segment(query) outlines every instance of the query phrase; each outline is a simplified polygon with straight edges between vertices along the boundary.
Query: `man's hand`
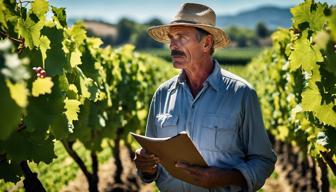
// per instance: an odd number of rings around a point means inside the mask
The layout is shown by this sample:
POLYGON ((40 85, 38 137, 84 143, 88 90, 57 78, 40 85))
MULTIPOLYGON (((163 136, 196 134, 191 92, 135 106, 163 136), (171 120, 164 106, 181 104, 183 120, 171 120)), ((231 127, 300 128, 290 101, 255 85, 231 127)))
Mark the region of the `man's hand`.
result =
POLYGON ((145 177, 150 177, 156 174, 158 168, 157 164, 160 162, 158 157, 157 157, 153 154, 151 154, 147 153, 144 149, 140 148, 135 151, 135 155, 134 159, 137 169, 143 173, 145 177))
POLYGON ((206 188, 210 188, 221 187, 229 185, 233 185, 240 186, 242 187, 246 185, 246 183, 245 179, 241 173, 237 170, 226 170, 221 168, 215 167, 210 167, 206 168, 202 167, 189 165, 185 163, 178 163, 174 166, 184 169, 196 182, 199 186, 206 188))

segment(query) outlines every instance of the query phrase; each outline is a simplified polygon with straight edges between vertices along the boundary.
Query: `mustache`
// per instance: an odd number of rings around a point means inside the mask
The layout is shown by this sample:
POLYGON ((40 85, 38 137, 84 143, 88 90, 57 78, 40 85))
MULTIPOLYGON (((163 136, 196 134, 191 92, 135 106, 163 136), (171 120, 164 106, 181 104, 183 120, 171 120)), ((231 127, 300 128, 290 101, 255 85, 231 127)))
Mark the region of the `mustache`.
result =
POLYGON ((185 56, 184 52, 177 50, 172 50, 171 52, 171 56, 185 56))

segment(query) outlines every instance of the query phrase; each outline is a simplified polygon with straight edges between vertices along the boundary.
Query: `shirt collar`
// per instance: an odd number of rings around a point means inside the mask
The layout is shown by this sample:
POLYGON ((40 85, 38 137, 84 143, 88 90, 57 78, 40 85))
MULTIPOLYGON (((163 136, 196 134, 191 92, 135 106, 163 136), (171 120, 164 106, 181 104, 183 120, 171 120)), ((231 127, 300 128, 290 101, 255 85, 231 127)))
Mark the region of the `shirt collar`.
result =
POLYGON ((213 87, 216 91, 218 91, 220 87, 221 73, 221 68, 219 64, 216 60, 213 60, 214 66, 214 68, 212 72, 204 83, 209 83, 209 85, 213 87))
MULTIPOLYGON (((204 85, 208 84, 214 88, 217 92, 219 90, 220 86, 221 68, 217 60, 213 60, 214 66, 214 68, 212 72, 208 77, 206 81, 205 80, 204 85)), ((178 85, 186 82, 185 72, 183 70, 177 77, 174 82, 170 89, 172 90, 176 89, 178 85)))

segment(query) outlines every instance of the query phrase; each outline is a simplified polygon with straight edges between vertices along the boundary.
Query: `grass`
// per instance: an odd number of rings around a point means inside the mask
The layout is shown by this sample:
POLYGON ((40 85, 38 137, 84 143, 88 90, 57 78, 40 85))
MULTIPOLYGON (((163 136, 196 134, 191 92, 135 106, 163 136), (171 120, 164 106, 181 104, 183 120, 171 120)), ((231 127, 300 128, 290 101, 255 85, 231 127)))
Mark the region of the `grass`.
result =
POLYGON ((247 80, 248 80, 248 74, 247 65, 222 65, 222 68, 241 77, 247 80))
POLYGON ((262 48, 254 47, 248 47, 244 48, 228 48, 220 49, 215 51, 215 57, 218 53, 218 55, 222 55, 228 57, 232 57, 237 58, 235 57, 251 58, 255 57, 257 55, 261 52, 262 48))

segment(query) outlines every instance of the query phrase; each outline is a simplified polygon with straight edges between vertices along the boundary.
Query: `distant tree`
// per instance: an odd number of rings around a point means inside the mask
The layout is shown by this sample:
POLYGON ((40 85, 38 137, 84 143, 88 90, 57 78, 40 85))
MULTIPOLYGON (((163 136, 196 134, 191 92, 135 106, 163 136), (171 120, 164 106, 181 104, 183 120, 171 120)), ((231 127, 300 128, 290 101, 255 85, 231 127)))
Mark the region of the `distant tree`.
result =
POLYGON ((238 47, 247 47, 248 43, 248 39, 246 35, 244 34, 242 34, 237 37, 237 41, 238 47))
POLYGON ((120 19, 117 25, 118 33, 118 38, 116 40, 116 44, 121 44, 128 43, 130 41, 131 35, 135 32, 136 28, 136 22, 127 18, 123 18, 121 19, 120 19))
POLYGON ((258 22, 256 26, 256 33, 258 37, 263 38, 268 37, 270 33, 270 32, 265 24, 261 22, 258 22))
POLYGON ((163 48, 163 44, 158 42, 157 42, 148 35, 147 30, 148 26, 161 25, 157 23, 156 24, 150 25, 143 25, 139 26, 138 30, 136 33, 136 37, 134 37, 133 41, 135 45, 136 49, 144 49, 159 48, 163 48))
POLYGON ((235 44, 239 47, 256 46, 259 46, 258 42, 258 38, 256 35, 255 31, 247 28, 243 28, 235 26, 231 26, 231 27, 224 29, 228 35, 231 41, 237 43, 235 44))
POLYGON ((145 25, 150 26, 162 25, 163 24, 161 20, 157 18, 154 18, 145 23, 145 25))
POLYGON ((227 33, 229 37, 230 40, 233 41, 237 41, 237 36, 238 36, 240 32, 239 28, 235 26, 231 26, 230 28, 226 29, 224 29, 227 33))
POLYGON ((161 43, 159 43, 152 39, 148 34, 146 30, 144 30, 140 32, 136 40, 135 45, 137 49, 141 49, 156 48, 163 48, 163 44, 161 43))

